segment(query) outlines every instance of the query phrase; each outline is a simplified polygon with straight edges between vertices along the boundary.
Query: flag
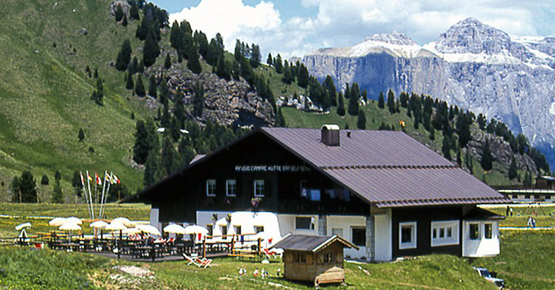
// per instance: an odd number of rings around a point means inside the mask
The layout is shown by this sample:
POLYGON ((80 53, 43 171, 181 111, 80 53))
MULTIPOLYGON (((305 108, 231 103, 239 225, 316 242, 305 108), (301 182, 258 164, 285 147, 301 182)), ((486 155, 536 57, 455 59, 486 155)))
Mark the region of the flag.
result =
POLYGON ((120 183, 120 181, 118 177, 114 174, 113 173, 112 182, 113 183, 121 184, 120 183))
POLYGON ((111 179, 109 173, 108 175, 107 171, 105 171, 105 181, 109 182, 110 183, 111 183, 111 179))
POLYGON ((87 171, 87 176, 89 181, 93 181, 92 177, 88 174, 88 173, 87 171))
POLYGON ((99 185, 103 184, 102 183, 101 179, 100 178, 96 172, 95 173, 96 183, 99 185))
POLYGON ((82 185, 84 188, 84 179, 82 174, 80 171, 80 176, 82 185))

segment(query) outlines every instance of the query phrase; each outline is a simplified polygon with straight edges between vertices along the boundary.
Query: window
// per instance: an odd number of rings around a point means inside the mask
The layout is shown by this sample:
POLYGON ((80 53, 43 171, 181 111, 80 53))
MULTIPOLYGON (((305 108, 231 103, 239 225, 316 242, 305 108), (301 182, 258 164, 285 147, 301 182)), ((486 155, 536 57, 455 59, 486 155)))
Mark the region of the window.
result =
POLYGON ((525 195, 525 199, 530 199, 530 195, 525 195))
POLYGON ((485 223, 485 229, 484 233, 485 235, 485 239, 492 239, 493 237, 493 224, 491 223, 485 223))
POLYGON ((333 263, 333 254, 329 253, 323 255, 323 263, 327 264, 329 263, 333 263))
POLYGON ((236 180, 226 180, 226 196, 236 196, 237 190, 236 192, 237 186, 236 180))
POLYGON ((295 222, 295 228, 297 229, 306 230, 310 230, 314 229, 313 217, 296 217, 295 222))
POLYGON ((455 245, 459 244, 459 221, 435 221, 431 223, 431 233, 432 237, 431 242, 431 246, 455 245))
POLYGON ((264 197, 265 188, 264 187, 264 180, 255 180, 254 183, 254 196, 257 197, 264 197))
POLYGON ((213 224, 208 224, 206 225, 208 232, 208 236, 213 236, 213 224))
POLYGON ((221 232, 223 236, 227 235, 227 226, 225 225, 221 225, 221 232))
POLYGON ((264 232, 264 226, 254 226, 255 233, 257 233, 264 232))
POLYGON ((402 222, 400 223, 399 224, 399 249, 407 249, 416 248, 417 246, 417 239, 416 235, 417 231, 417 226, 416 222, 402 222))
POLYGON ((480 236, 479 223, 470 223, 469 226, 469 237, 471 240, 475 240, 480 239, 480 236))
POLYGON ((359 246, 366 246, 366 229, 362 227, 353 227, 352 230, 352 239, 351 239, 353 244, 359 246))
POLYGON ((216 180, 212 179, 206 181, 206 195, 209 196, 216 196, 216 180))
POLYGON ((294 257, 295 259, 295 263, 297 263, 301 264, 306 263, 306 258, 305 254, 303 254, 297 253, 297 255, 296 253, 294 257))
POLYGON ((236 235, 240 235, 242 234, 241 230, 241 226, 235 226, 234 229, 236 235))

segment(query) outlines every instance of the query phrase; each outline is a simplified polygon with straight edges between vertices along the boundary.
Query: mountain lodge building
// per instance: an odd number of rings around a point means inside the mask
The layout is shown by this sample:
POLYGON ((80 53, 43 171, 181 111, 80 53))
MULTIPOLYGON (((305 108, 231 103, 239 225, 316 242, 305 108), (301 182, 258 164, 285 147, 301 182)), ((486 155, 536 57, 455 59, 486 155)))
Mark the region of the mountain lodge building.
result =
POLYGON ((438 253, 447 253, 459 256, 472 257, 493 256, 499 254, 498 216, 477 207, 481 203, 507 203, 508 199, 422 144, 400 131, 341 130, 335 125, 325 125, 320 129, 274 128, 259 128, 236 141, 202 158, 197 158, 180 171, 162 180, 138 194, 139 200, 152 205, 150 223, 160 228, 169 223, 193 223, 208 227, 214 234, 246 233, 263 231, 264 226, 253 223, 242 228, 228 218, 235 212, 250 212, 255 220, 257 215, 272 214, 277 217, 280 237, 289 234, 340 236, 359 247, 344 250, 345 257, 373 261, 388 261, 399 257, 438 253))

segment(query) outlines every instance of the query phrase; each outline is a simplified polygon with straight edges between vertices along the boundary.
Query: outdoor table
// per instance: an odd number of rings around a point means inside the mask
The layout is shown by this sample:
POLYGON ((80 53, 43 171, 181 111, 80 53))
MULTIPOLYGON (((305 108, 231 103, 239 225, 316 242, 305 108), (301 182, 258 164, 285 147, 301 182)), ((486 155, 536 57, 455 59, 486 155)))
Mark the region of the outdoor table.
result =
POLYGON ((80 249, 80 244, 78 243, 64 243, 60 245, 61 248, 65 250, 75 251, 79 251, 80 249))

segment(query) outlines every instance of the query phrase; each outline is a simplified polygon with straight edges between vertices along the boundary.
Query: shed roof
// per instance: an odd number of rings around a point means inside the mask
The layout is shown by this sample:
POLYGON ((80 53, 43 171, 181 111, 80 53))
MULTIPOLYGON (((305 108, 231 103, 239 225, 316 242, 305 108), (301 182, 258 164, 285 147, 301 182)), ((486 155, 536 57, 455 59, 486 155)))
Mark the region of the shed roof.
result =
POLYGON ((333 243, 336 242, 342 243, 345 247, 358 249, 358 247, 341 237, 336 235, 332 236, 324 236, 302 235, 295 235, 289 234, 283 239, 279 242, 273 245, 271 248, 280 248, 285 250, 306 251, 317 252, 323 249, 333 243))

